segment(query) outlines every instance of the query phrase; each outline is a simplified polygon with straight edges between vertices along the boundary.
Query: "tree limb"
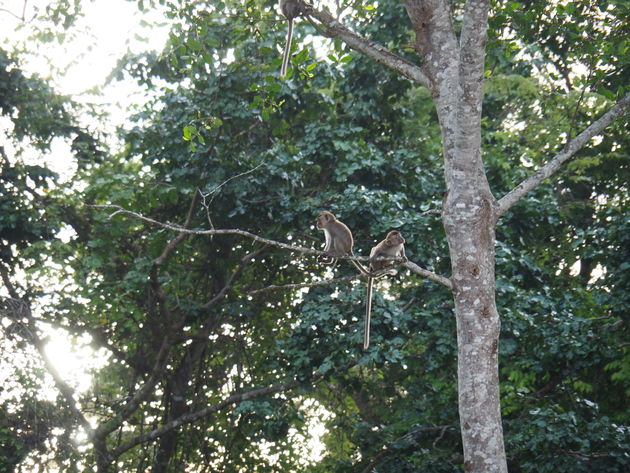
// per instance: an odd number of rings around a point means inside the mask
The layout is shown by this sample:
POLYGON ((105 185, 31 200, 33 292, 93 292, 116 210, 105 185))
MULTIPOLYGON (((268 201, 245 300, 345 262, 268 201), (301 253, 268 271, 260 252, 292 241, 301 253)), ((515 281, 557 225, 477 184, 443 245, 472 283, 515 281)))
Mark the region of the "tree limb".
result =
POLYGON ((452 283, 450 279, 439 275, 423 268, 412 262, 408 261, 402 265, 407 268, 413 272, 428 279, 438 283, 452 290, 452 283))
MULTIPOLYGON (((487 20, 489 4, 489 0, 466 0, 465 9, 460 37, 460 82, 462 89, 462 99, 470 108, 479 110, 475 115, 475 122, 481 120, 481 103, 483 94, 485 49, 488 25, 487 20)), ((470 121, 469 116, 465 120, 470 121)), ((475 123, 475 129, 479 125, 475 123)))
POLYGON ((144 221, 175 232, 197 235, 210 235, 231 234, 244 236, 264 244, 306 254, 323 255, 325 252, 309 248, 291 245, 260 237, 252 233, 243 230, 233 229, 221 229, 199 230, 184 228, 180 226, 164 223, 132 211, 127 210, 117 205, 109 204, 103 205, 90 205, 90 207, 101 208, 115 209, 117 210, 108 217, 111 218, 120 213, 130 215, 144 221))
POLYGON ((497 217, 502 215, 531 190, 547 178, 554 174, 561 166, 565 162, 586 145, 590 139, 600 133, 616 119, 626 114, 630 108, 630 92, 625 97, 584 130, 568 143, 564 150, 558 154, 538 171, 524 180, 511 191, 498 201, 497 217))
POLYGON ((366 55, 377 62, 419 84, 431 89, 431 83, 429 79, 418 66, 390 51, 386 48, 363 37, 348 28, 341 23, 327 10, 319 10, 310 5, 303 4, 302 11, 311 22, 313 17, 322 23, 323 28, 318 28, 324 36, 340 39, 351 48, 366 55))
MULTIPOLYGON (((164 262, 169 256, 179 243, 186 237, 186 233, 181 233, 178 235, 167 244, 162 253, 159 257, 154 260, 154 265, 158 266, 164 263, 164 262)), ((191 202, 187 216, 183 225, 184 228, 188 228, 191 223, 194 209, 202 193, 197 189, 194 194, 191 202)))
POLYGON ((144 384, 123 407, 119 413, 113 418, 99 425, 93 435, 95 443, 104 439, 110 433, 116 429, 137 410, 141 403, 147 399, 154 391, 154 388, 160 380, 166 366, 171 347, 173 346, 174 335, 178 330, 174 329, 168 331, 163 340, 159 351, 157 355, 149 378, 144 384))
MULTIPOLYGON (((207 310, 222 299, 232 287, 234 281, 240 276, 247 265, 255 258, 264 252, 268 247, 266 245, 255 251, 250 253, 243 257, 237 267, 229 277, 227 282, 217 295, 201 306, 202 309, 207 310)), ((208 322, 206 321, 204 325, 208 322)))
MULTIPOLYGON (((109 204, 103 205, 89 205, 92 207, 99 208, 116 209, 116 211, 110 215, 110 218, 120 213, 130 215, 144 221, 172 231, 188 234, 203 235, 232 234, 244 236, 267 245, 289 250, 295 252, 318 255, 326 255, 323 251, 313 249, 300 246, 295 246, 280 242, 264 238, 243 230, 233 229, 221 229, 199 230, 190 229, 161 222, 132 211, 127 210, 117 205, 109 204)), ((422 268, 414 263, 407 262, 402 264, 415 273, 452 289, 451 281, 449 279, 422 268)), ((360 261, 365 262, 370 260, 366 257, 347 256, 336 258, 338 259, 360 261)), ((376 259, 396 262, 400 262, 402 259, 395 257, 380 257, 376 259)), ((289 285, 278 287, 291 287, 289 285)))

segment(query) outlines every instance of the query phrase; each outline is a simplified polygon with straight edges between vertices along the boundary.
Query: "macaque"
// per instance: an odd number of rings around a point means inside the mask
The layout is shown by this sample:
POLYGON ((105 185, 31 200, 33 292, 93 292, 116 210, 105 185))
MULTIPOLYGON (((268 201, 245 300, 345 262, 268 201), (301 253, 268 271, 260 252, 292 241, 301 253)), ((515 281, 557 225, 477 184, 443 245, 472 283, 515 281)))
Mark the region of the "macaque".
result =
MULTIPOLYGON (((316 224, 317 228, 324 231, 325 239, 324 255, 318 256, 318 262, 325 264, 332 264, 337 257, 346 256, 354 256, 353 249, 353 239, 351 231, 345 224, 340 221, 329 211, 324 211, 317 217, 316 224)), ((364 276, 370 274, 366 268, 357 261, 350 260, 364 276)))
POLYGON ((385 239, 372 248, 370 252, 369 271, 371 275, 368 279, 367 285, 366 304, 366 310, 364 336, 364 349, 369 348, 370 336, 371 310, 372 302, 373 282, 375 278, 384 276, 388 274, 396 274, 394 270, 382 272, 387 266, 391 265, 390 261, 377 260, 376 258, 383 257, 401 257, 403 261, 407 261, 404 248, 405 240, 398 231, 390 231, 387 235, 385 239))
POLYGON ((284 77, 287 71, 290 54, 293 32, 294 20, 300 13, 300 6, 297 0, 280 0, 280 8, 283 15, 288 19, 288 30, 281 70, 281 76, 284 77))

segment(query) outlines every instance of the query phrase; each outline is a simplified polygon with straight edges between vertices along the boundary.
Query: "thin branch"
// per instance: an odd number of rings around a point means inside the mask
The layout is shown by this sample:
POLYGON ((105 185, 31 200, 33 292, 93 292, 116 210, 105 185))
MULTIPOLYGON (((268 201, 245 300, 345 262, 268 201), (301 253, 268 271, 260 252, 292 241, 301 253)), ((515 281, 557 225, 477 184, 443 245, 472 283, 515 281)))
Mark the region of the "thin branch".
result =
POLYGON ((15 18, 22 21, 25 21, 25 18, 17 15, 11 11, 7 9, 3 8, 0 8, 0 12, 4 12, 9 14, 15 18))
POLYGON ((444 435, 446 431, 450 429, 454 430, 453 426, 449 425, 443 425, 441 426, 435 426, 431 427, 417 428, 401 436, 395 440, 387 443, 383 445, 381 450, 362 471, 362 473, 369 473, 373 471, 375 466, 385 457, 393 453, 396 449, 396 445, 402 442, 412 442, 423 434, 427 433, 440 432, 440 434, 433 444, 434 449, 436 444, 444 435))
MULTIPOLYGON (((254 295, 271 291, 288 290, 332 285, 351 281, 359 279, 364 279, 370 276, 359 273, 354 275, 306 283, 298 283, 282 285, 273 285, 258 289, 246 292, 247 295, 254 295)), ((412 272, 443 285, 452 290, 452 283, 449 279, 422 268, 414 263, 409 261, 401 264, 412 272)), ((381 258, 389 260, 391 258, 381 258)))
POLYGON ((413 272, 428 279, 438 283, 452 290, 452 283, 450 279, 439 275, 423 268, 412 262, 408 261, 402 265, 407 268, 413 272))
MULTIPOLYGON (((316 255, 325 255, 323 251, 313 249, 300 246, 295 246, 260 237, 247 231, 235 229, 222 229, 200 230, 189 229, 178 226, 167 224, 125 209, 117 205, 109 204, 104 205, 89 205, 92 207, 99 208, 116 209, 116 211, 109 216, 111 218, 120 213, 130 215, 141 220, 167 229, 173 231, 187 234, 204 235, 231 234, 240 235, 268 245, 286 249, 290 251, 316 255)), ((422 268, 416 264, 411 262, 407 262, 402 265, 415 273, 452 289, 451 281, 449 279, 422 268)), ((338 259, 364 262, 369 261, 369 257, 345 256, 336 258, 338 259)), ((379 257, 377 260, 400 262, 402 259, 395 257, 379 257)))
POLYGON ((272 285, 259 289, 246 292, 247 295, 254 295, 266 292, 283 290, 296 289, 325 286, 335 284, 337 284, 368 277, 362 274, 355 274, 355 275, 307 283, 300 283, 281 285, 272 285))
POLYGON ((261 248, 248 254, 241 259, 238 266, 229 277, 227 282, 217 295, 201 306, 202 309, 206 310, 224 298, 232 286, 234 281, 240 276, 247 265, 255 258, 265 251, 269 247, 266 245, 261 248))
MULTIPOLYGON (((180 242, 185 239, 187 235, 183 233, 181 233, 178 235, 167 244, 162 253, 159 257, 154 260, 154 265, 158 266, 164 263, 164 262, 180 242)), ((201 195, 201 191, 196 190, 192 199, 186 219, 183 226, 185 228, 189 227, 192 219, 195 207, 201 195)))
POLYGON ((315 26, 317 25, 311 21, 313 17, 322 23, 323 28, 318 28, 325 36, 339 39, 346 43, 350 48, 362 53, 381 64, 398 73, 428 88, 431 88, 431 83, 429 79, 422 71, 420 67, 390 51, 386 48, 367 39, 359 35, 342 24, 327 10, 319 10, 310 5, 303 4, 302 9, 307 18, 315 26))
POLYGON ((199 190, 198 192, 202 195, 203 199, 202 204, 206 210, 207 217, 211 228, 214 228, 210 214, 210 206, 215 197, 219 194, 219 192, 223 186, 227 184, 231 181, 238 178, 245 176, 256 171, 256 170, 267 163, 263 161, 253 168, 233 176, 225 180, 225 181, 218 185, 208 192, 204 194, 199 190), (210 200, 207 203, 206 199, 211 196, 210 200))
POLYGON ((421 213, 420 215, 442 215, 442 209, 431 209, 421 213))
POLYGON ((243 230, 233 229, 219 229, 201 230, 189 229, 178 226, 160 222, 151 218, 142 215, 138 213, 127 210, 117 205, 109 204, 104 205, 90 205, 90 207, 113 209, 117 210, 108 217, 111 218, 120 213, 133 216, 138 219, 161 227, 176 232, 197 235, 213 235, 230 234, 243 236, 264 244, 281 248, 286 249, 291 251, 317 255, 324 254, 322 251, 298 246, 294 246, 287 244, 264 238, 243 230))
POLYGON ((600 133, 616 119, 626 114, 630 108, 630 92, 621 101, 616 104, 588 127, 581 133, 568 143, 564 150, 558 154, 538 171, 523 181, 507 194, 498 201, 497 217, 503 214, 522 198, 531 190, 547 178, 554 174, 562 165, 565 162, 586 145, 590 139, 600 133))

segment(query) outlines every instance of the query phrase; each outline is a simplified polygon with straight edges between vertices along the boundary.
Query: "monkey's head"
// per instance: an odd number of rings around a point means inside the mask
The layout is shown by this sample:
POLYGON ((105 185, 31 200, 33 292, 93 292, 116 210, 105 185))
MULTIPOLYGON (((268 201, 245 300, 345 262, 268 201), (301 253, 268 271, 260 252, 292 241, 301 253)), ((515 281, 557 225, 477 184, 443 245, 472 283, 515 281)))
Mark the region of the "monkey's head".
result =
POLYGON ((387 246, 391 247, 400 245, 405 243, 405 240, 401 234, 397 231, 391 231, 387 234, 386 241, 387 246))
POLYGON ((330 223, 336 220, 336 218, 331 212, 327 211, 323 211, 317 218, 316 223, 317 228, 320 229, 326 228, 330 223))

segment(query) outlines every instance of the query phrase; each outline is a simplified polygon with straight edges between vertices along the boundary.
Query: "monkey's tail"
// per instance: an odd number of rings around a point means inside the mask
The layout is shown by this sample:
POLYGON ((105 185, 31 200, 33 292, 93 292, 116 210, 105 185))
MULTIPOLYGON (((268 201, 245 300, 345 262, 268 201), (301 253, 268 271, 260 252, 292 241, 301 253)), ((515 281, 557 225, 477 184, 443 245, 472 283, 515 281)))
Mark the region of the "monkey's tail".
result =
MULTIPOLYGON (((358 269, 360 273, 367 276, 371 275, 370 271, 363 266, 359 261, 354 260, 350 260, 353 265, 358 269)), ((355 256, 353 253, 350 255, 354 257, 355 256)))
POLYGON ((283 58, 281 70, 281 77, 285 76, 287 71, 289 60, 291 48, 292 39, 293 31, 293 19, 289 19, 288 24, 288 30, 286 43, 283 58))
POLYGON ((369 277, 367 283, 366 306, 365 324, 364 331, 364 343, 363 347, 365 351, 369 348, 370 338, 371 311, 372 305, 373 278, 369 277))

